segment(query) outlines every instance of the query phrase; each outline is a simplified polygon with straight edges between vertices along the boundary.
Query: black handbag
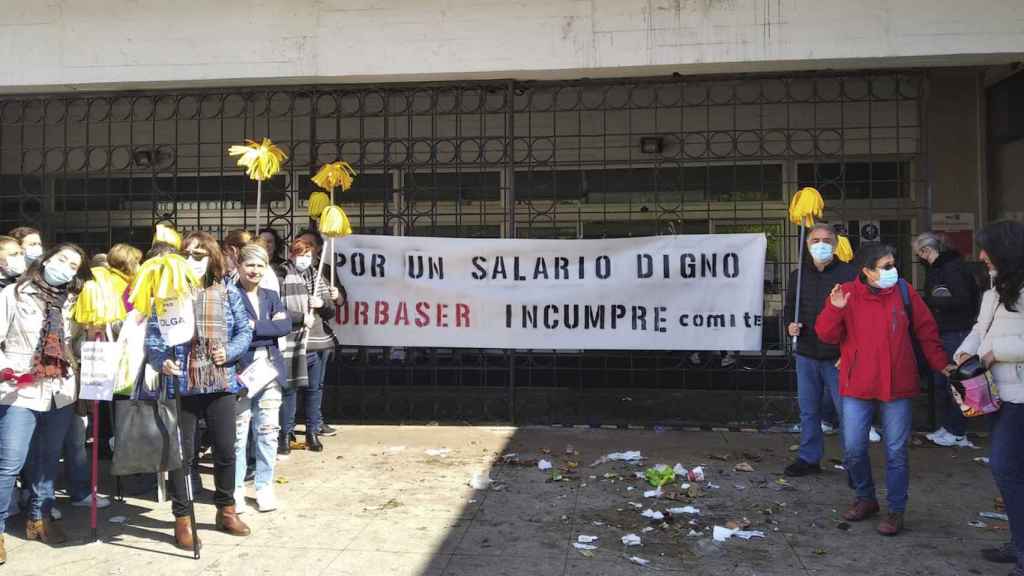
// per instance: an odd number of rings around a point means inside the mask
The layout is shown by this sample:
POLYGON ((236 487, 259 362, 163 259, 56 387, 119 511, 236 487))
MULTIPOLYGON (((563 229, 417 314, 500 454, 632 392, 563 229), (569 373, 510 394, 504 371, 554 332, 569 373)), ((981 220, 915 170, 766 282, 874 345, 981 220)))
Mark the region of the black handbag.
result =
POLYGON ((111 474, 118 476, 134 474, 163 472, 182 468, 182 456, 175 406, 175 402, 163 398, 163 387, 160 386, 156 400, 119 400, 115 402, 115 443, 111 474))

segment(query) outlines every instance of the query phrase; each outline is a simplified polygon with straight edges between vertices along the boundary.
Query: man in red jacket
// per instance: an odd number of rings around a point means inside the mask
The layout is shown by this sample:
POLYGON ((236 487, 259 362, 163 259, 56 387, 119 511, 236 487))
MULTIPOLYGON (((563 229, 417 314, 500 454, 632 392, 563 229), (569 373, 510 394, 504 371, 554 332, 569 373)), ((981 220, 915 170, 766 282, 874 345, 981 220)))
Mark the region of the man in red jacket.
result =
POLYGON ((889 513, 878 526, 879 533, 890 536, 902 531, 909 481, 907 445, 911 432, 912 398, 919 393, 919 374, 914 351, 914 338, 932 370, 949 373, 949 359, 943 349, 936 323, 927 306, 913 288, 901 281, 895 265, 894 250, 889 246, 874 244, 861 249, 859 278, 834 287, 824 308, 817 318, 815 329, 820 341, 840 345, 840 394, 843 398, 842 424, 846 467, 851 488, 855 490, 856 500, 843 517, 850 522, 863 520, 879 512, 868 451, 870 426, 876 411, 880 412, 887 457, 886 480, 889 513), (908 318, 903 293, 909 300, 912 318, 908 318))

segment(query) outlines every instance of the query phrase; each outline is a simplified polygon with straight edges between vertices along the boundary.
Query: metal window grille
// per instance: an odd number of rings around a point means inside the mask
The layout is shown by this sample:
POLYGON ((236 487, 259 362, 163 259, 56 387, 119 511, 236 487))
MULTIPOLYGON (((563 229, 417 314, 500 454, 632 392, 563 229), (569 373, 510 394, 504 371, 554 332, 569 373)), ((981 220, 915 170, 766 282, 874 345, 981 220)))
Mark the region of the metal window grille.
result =
POLYGON ((890 241, 909 264, 909 239, 926 204, 921 143, 923 74, 887 71, 839 75, 746 76, 543 82, 500 82, 195 90, 0 97, 0 229, 35 224, 52 240, 77 242, 90 251, 101 251, 119 241, 148 246, 155 222, 221 234, 236 228, 274 227, 287 239, 309 224, 304 203, 312 188, 308 177, 324 162, 346 159, 361 171, 354 189, 339 197, 358 233, 470 237, 592 238, 666 234, 761 231, 768 234, 764 350, 759 354, 648 352, 340 348, 328 380, 327 413, 361 421, 500 421, 576 424, 768 424, 792 418, 794 385, 780 317, 789 274, 797 257, 796 230, 785 218, 789 197, 801 186, 816 185, 827 199, 827 218, 847 229, 856 248, 860 241, 890 241), (228 145, 267 135, 290 155, 283 171, 264 187, 265 212, 255 214, 255 188, 226 155, 228 145))

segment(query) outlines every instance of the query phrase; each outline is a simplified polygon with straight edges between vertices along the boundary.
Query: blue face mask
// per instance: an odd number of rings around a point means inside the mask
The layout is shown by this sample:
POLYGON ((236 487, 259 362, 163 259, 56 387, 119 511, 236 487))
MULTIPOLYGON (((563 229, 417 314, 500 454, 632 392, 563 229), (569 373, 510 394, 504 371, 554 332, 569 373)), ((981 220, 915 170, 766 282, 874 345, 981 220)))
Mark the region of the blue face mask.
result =
POLYGON ((896 285, 899 279, 898 271, 895 267, 890 269, 882 269, 879 274, 878 285, 880 289, 886 289, 896 285))
POLYGON ((45 281, 52 286, 57 287, 65 285, 75 277, 75 271, 71 270, 67 265, 60 262, 52 261, 43 266, 43 276, 45 281))
POLYGON ((819 242, 813 244, 809 247, 809 251, 813 259, 818 262, 827 262, 832 259, 834 252, 833 246, 829 243, 825 242, 819 242))

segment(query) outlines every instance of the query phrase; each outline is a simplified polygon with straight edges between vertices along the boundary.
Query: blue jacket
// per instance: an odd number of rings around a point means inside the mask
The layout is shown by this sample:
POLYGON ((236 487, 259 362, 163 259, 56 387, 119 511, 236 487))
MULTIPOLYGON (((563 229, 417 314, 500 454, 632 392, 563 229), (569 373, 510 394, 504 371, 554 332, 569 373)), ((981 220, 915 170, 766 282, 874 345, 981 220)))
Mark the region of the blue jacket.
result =
MULTIPOLYGON (((227 300, 225 306, 225 319, 228 336, 228 342, 225 348, 227 359, 226 367, 228 382, 228 392, 237 393, 241 388, 236 377, 236 365, 240 357, 249 347, 252 337, 253 331, 250 325, 244 302, 245 298, 233 284, 227 284, 226 288, 227 300)), ((188 357, 191 350, 191 342, 169 347, 165 343, 160 332, 155 312, 148 321, 145 345, 147 363, 159 373, 165 360, 172 357, 182 368, 182 376, 169 376, 161 374, 162 385, 168 390, 168 398, 172 398, 176 389, 183 395, 194 395, 202 392, 189 391, 188 380, 188 357)), ((140 390, 141 399, 149 396, 140 390)))
POLYGON ((285 336, 290 332, 291 322, 284 304, 276 292, 262 288, 257 288, 258 299, 260 307, 260 313, 258 318, 249 298, 243 293, 242 298, 249 319, 255 322, 252 341, 249 347, 240 357, 238 362, 239 370, 244 370, 253 362, 255 349, 266 347, 279 377, 279 382, 283 384, 287 381, 287 374, 283 356, 278 346, 278 338, 285 336), (280 315, 279 320, 272 320, 276 315, 280 315))

